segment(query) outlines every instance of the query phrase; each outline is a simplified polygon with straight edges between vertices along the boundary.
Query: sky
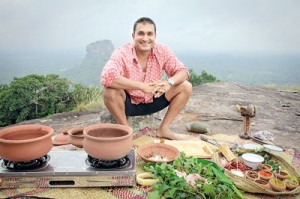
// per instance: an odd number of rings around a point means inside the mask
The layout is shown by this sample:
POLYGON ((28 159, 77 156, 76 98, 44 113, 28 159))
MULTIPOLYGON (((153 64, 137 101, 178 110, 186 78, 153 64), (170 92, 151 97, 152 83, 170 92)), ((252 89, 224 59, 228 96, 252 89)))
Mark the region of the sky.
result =
POLYGON ((28 51, 49 52, 68 52, 85 51, 87 45, 98 40, 109 39, 117 47, 132 41, 131 35, 134 22, 139 18, 144 16, 152 18, 155 22, 157 27, 157 42, 167 44, 176 52, 255 52, 300 53, 300 0, 153 0, 149 1, 135 0, 0 0, 0 52, 24 52, 28 51))

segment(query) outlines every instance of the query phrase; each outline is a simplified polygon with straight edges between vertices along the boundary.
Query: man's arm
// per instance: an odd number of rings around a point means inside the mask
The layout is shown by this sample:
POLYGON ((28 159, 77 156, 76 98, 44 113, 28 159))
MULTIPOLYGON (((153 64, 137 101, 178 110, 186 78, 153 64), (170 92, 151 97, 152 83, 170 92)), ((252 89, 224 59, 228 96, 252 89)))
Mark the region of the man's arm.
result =
POLYGON ((119 75, 120 76, 117 76, 111 85, 110 88, 128 90, 140 90, 146 93, 151 93, 153 94, 157 92, 160 88, 159 86, 150 84, 148 83, 141 82, 129 79, 123 76, 119 75))
POLYGON ((188 76, 187 72, 183 71, 181 71, 175 74, 171 77, 168 78, 171 79, 174 81, 174 85, 176 85, 180 84, 186 80, 190 79, 189 78, 189 74, 188 76))

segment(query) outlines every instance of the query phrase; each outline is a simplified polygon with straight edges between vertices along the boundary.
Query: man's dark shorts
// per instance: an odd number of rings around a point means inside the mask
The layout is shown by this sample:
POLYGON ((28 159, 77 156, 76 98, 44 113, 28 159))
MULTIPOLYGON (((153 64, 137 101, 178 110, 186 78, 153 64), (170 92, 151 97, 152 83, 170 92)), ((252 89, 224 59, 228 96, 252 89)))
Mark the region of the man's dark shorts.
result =
POLYGON ((131 99, 129 95, 129 94, 126 93, 125 110, 126 116, 135 116, 148 115, 159 111, 163 109, 169 105, 171 103, 165 98, 165 94, 164 94, 158 98, 153 98, 153 102, 151 103, 146 103, 148 104, 143 103, 137 104, 139 105, 133 104, 131 103, 131 99))

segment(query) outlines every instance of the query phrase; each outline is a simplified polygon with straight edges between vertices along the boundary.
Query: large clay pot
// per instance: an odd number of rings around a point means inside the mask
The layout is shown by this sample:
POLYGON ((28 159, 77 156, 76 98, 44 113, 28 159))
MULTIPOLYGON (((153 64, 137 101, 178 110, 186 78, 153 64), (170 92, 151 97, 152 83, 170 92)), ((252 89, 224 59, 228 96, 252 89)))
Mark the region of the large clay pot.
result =
POLYGON ((52 146, 52 141, 51 137, 54 133, 54 131, 51 127, 40 125, 20 125, 18 126, 8 127, 0 130, 0 157, 7 160, 11 161, 20 162, 24 162, 36 159, 41 157, 47 154, 51 150, 52 146))
POLYGON ((133 147, 133 129, 128 126, 121 125, 117 124, 97 124, 84 128, 83 132, 84 136, 83 145, 84 150, 91 156, 98 159, 107 160, 114 160, 119 159, 126 156, 130 152, 133 147))

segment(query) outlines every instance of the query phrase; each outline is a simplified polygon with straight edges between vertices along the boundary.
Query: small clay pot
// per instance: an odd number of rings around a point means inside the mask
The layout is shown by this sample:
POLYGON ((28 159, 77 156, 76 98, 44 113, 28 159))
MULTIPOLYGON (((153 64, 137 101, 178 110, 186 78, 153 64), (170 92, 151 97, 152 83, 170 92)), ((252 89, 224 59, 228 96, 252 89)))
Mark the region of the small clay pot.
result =
POLYGON ((273 174, 278 178, 278 179, 283 180, 288 178, 289 176, 289 174, 287 172, 283 171, 278 171, 273 174))
POLYGON ((288 190, 292 190, 296 188, 298 185, 299 187, 299 182, 295 180, 288 179, 284 179, 283 182, 285 183, 286 187, 288 190))
POLYGON ((261 164, 258 166, 259 170, 264 170, 272 172, 273 168, 271 165, 267 164, 261 164))
POLYGON ((273 178, 272 177, 269 181, 269 183, 273 190, 279 192, 284 191, 286 188, 286 186, 284 182, 279 179, 273 178))
POLYGON ((253 181, 261 187, 265 189, 271 189, 269 182, 261 179, 257 179, 253 181))
POLYGON ((133 129, 128 126, 116 124, 97 124, 84 128, 83 132, 84 136, 83 145, 83 149, 91 156, 98 159, 105 160, 116 160, 124 157, 129 154, 133 147, 133 129))
POLYGON ((54 131, 51 127, 40 125, 21 125, 5 128, 0 131, 0 157, 6 160, 18 162, 24 162, 34 160, 43 156, 47 154, 51 150, 52 146, 52 141, 51 137, 54 133, 54 131))
POLYGON ((56 146, 65 145, 69 144, 69 135, 67 131, 66 130, 64 131, 63 132, 56 135, 52 141, 53 145, 56 146))
POLYGON ((82 148, 83 146, 84 135, 83 134, 83 128, 75 128, 68 130, 69 138, 69 143, 77 147, 82 148))
POLYGON ((271 179, 273 177, 273 173, 269 171, 265 170, 262 170, 258 172, 258 174, 259 178, 267 181, 271 179))
POLYGON ((258 175, 256 171, 251 170, 247 170, 245 174, 246 178, 252 180, 253 181, 258 178, 258 175))

